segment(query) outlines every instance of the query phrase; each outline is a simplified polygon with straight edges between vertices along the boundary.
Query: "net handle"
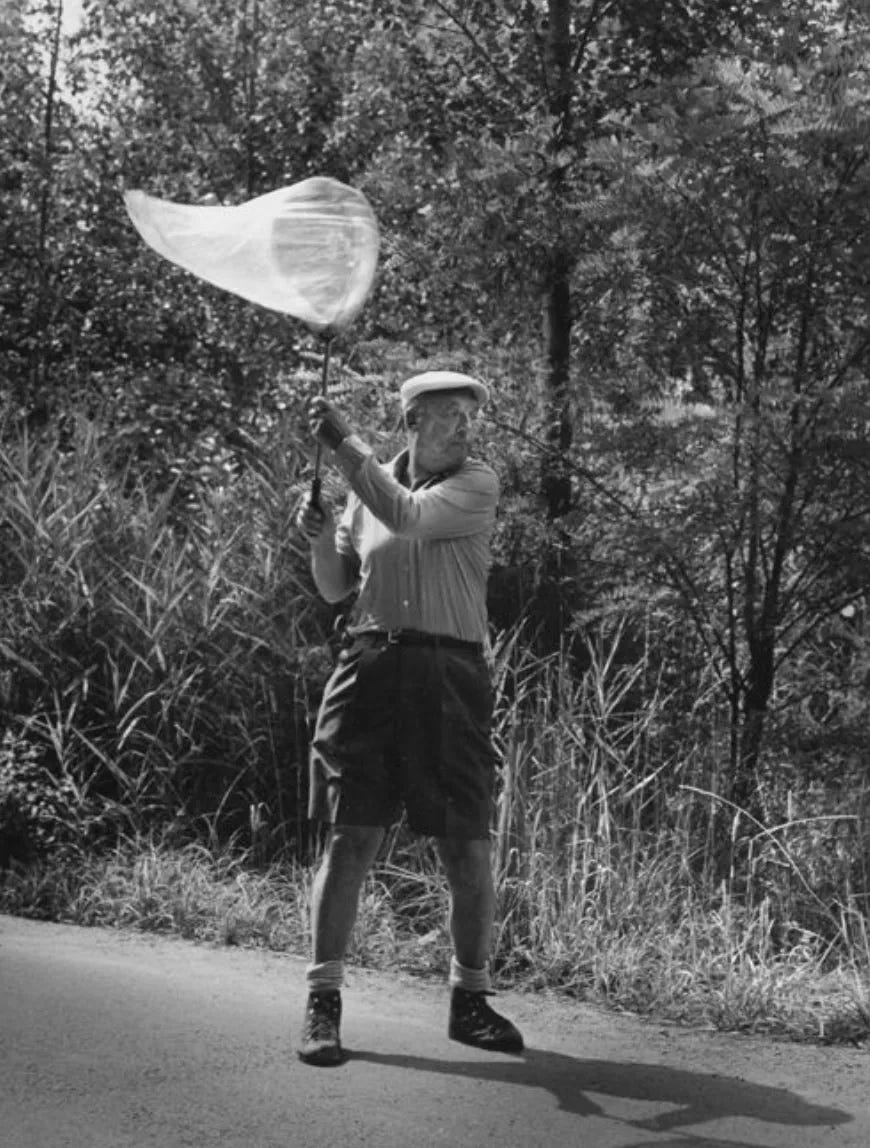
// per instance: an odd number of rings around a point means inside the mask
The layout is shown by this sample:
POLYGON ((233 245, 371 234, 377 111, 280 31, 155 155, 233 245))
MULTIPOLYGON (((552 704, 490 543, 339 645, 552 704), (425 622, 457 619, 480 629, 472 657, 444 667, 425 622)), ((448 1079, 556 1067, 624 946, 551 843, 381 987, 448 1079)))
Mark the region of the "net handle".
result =
MULTIPOLYGON (((320 507, 321 503, 322 480, 320 475, 322 456, 322 445, 319 439, 317 440, 314 464, 314 474, 311 487, 311 500, 313 505, 320 507)), ((328 385, 328 377, 330 357, 333 335, 326 335, 322 363, 320 395, 326 397, 328 385)))

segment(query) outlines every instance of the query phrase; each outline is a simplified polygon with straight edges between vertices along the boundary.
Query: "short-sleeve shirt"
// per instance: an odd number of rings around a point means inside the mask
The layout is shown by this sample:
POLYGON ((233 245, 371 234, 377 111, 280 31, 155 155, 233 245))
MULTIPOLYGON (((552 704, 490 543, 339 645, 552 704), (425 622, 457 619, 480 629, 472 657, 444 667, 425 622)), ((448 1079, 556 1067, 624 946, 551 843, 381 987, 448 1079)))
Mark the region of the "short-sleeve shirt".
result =
POLYGON ((408 454, 405 450, 388 464, 381 464, 355 436, 344 441, 335 458, 353 488, 335 533, 337 550, 358 564, 358 591, 350 631, 411 629, 483 643, 487 634, 486 588, 491 562, 491 542, 500 487, 495 472, 480 460, 468 459, 455 471, 432 477, 414 488, 407 485, 408 454))

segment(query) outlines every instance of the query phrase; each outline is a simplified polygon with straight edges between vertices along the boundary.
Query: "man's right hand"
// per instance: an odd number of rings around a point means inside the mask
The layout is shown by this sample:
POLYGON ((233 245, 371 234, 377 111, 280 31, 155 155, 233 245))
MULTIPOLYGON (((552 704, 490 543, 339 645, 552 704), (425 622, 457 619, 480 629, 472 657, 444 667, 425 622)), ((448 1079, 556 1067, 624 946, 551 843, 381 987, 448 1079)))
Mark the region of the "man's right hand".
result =
POLYGON ((297 528, 312 542, 321 537, 332 525, 332 513, 323 506, 318 496, 309 491, 304 497, 297 512, 296 519, 297 528))

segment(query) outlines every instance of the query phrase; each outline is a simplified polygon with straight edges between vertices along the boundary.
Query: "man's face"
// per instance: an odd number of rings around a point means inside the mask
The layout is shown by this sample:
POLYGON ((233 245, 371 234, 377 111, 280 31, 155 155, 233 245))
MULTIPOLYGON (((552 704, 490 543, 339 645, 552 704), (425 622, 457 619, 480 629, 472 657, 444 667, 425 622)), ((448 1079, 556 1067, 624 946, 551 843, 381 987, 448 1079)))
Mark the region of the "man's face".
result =
POLYGON ((479 409, 476 399, 470 395, 458 393, 452 394, 425 396, 416 409, 416 423, 412 433, 416 462, 431 473, 458 468, 465 461, 471 448, 479 409))

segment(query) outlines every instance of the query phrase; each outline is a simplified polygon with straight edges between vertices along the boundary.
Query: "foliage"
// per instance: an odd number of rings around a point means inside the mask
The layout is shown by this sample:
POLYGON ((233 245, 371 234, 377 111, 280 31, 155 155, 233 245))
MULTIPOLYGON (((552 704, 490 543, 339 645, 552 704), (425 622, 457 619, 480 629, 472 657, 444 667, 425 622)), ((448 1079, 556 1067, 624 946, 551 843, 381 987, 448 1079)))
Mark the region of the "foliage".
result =
MULTIPOLYGON (((302 773, 308 712, 324 677, 323 614, 311 606, 306 557, 288 526, 298 494, 286 471, 289 461, 279 450, 258 460, 259 468, 200 503, 198 526, 181 528, 169 517, 170 497, 154 501, 143 489, 114 478, 92 430, 82 426, 65 453, 52 442, 40 449, 24 440, 4 454, 0 513, 5 539, 0 637, 4 724, 52 778, 51 786, 105 815, 107 830, 120 823, 139 831, 156 824, 174 823, 224 838, 245 828, 276 849, 302 843, 302 773)), ((23 781, 35 784, 32 768, 23 781)))
POLYGON ((57 778, 43 763, 43 749, 16 737, 7 729, 0 747, 0 868, 5 868, 12 858, 22 861, 32 861, 37 857, 51 856, 73 845, 79 847, 88 842, 91 811, 76 790, 72 779, 65 777, 57 778))
MULTIPOLYGON (((5 814, 36 850, 53 848, 65 832, 111 838, 127 828, 244 842, 261 858, 304 848, 304 727, 327 669, 329 612, 312 604, 306 556, 290 522, 308 470, 303 400, 317 386, 320 348, 296 326, 198 283, 146 251, 123 216, 121 186, 135 183, 172 199, 236 201, 318 171, 356 183, 373 201, 384 235, 377 291, 357 325, 336 349, 333 393, 385 454, 396 447, 394 385, 411 371, 446 365, 484 375, 496 394, 481 448, 498 469, 503 490, 490 599, 497 630, 527 621, 522 645, 544 665, 510 673, 499 729, 505 754, 499 863, 507 914, 500 960, 538 951, 560 916, 577 926, 550 970, 558 980, 584 934, 589 906, 612 923, 620 900, 662 894, 654 938, 666 937, 688 888, 726 919, 737 899, 824 944, 854 948, 867 907, 864 572, 868 555, 867 13, 858 3, 600 3, 596 0, 480 3, 319 0, 308 4, 91 1, 83 31, 52 58, 56 5, 30 4, 0 44, 0 223, 5 255, 1 302, 0 638, 5 814), (608 877, 628 854, 633 879, 608 877), (555 856, 568 858, 570 877, 551 873, 555 856)), ((419 889, 397 861, 391 888, 416 915, 419 889)), ((589 948, 579 976, 611 991, 589 948)))
MULTIPOLYGON (((532 658, 517 634, 503 635, 494 650, 498 733, 503 761, 498 812, 494 833, 500 911, 494 963, 499 985, 549 989, 679 1021, 828 1041, 867 1039, 866 974, 870 957, 865 921, 832 848, 849 816, 805 817, 799 799, 790 803, 787 822, 756 833, 748 891, 736 875, 716 884, 708 828, 716 795, 701 788, 716 782, 717 762, 694 737, 717 716, 712 690, 699 700, 689 740, 662 753, 660 734, 671 700, 654 671, 652 646, 633 667, 618 663, 620 628, 602 627, 590 651, 591 672, 574 690, 562 657, 532 658)), ((310 893, 307 870, 291 862, 267 865, 255 850, 181 846, 154 833, 146 838, 122 836, 113 850, 73 856, 65 867, 43 862, 10 871, 0 885, 3 910, 92 924, 117 925, 208 940, 303 952, 307 934, 310 893)), ((451 948, 445 912, 446 889, 432 843, 413 838, 401 825, 393 832, 364 888, 350 956, 354 964, 428 975, 447 972, 451 948)), ((781 787, 774 798, 785 807, 787 796, 781 787)))
POLYGON ((678 596, 681 610, 696 626, 733 709, 734 797, 745 802, 752 795, 766 712, 782 670, 824 620, 862 595, 869 532, 866 454, 861 444, 868 414, 867 280, 863 222, 870 172, 866 154, 868 38, 832 38, 801 64, 762 64, 717 59, 643 97, 630 118, 614 117, 615 138, 591 151, 609 177, 613 227, 606 257, 581 267, 591 305, 608 308, 607 344, 595 355, 605 377, 624 384, 589 426, 587 443, 609 437, 619 464, 610 505, 634 527, 621 541, 649 558, 648 573, 678 596), (622 223, 627 202, 636 208, 630 231, 622 223), (627 374, 637 360, 645 364, 641 376, 627 374))

